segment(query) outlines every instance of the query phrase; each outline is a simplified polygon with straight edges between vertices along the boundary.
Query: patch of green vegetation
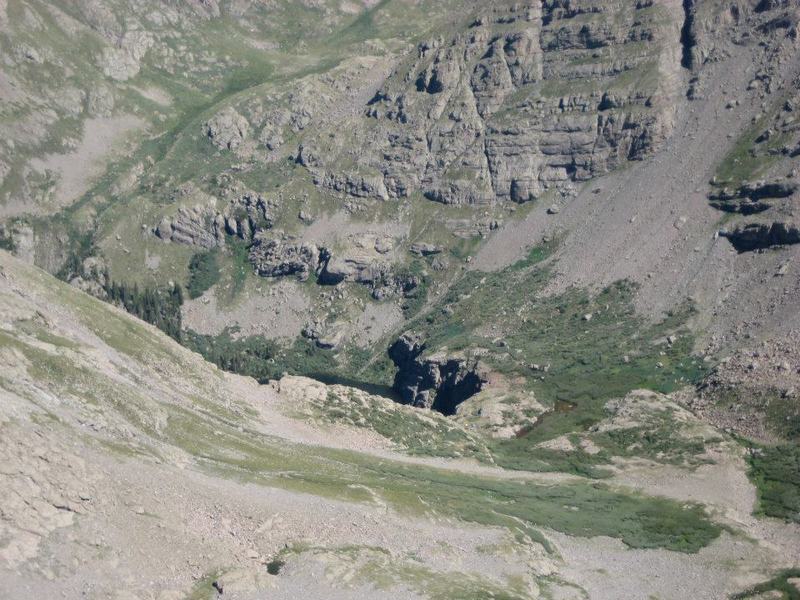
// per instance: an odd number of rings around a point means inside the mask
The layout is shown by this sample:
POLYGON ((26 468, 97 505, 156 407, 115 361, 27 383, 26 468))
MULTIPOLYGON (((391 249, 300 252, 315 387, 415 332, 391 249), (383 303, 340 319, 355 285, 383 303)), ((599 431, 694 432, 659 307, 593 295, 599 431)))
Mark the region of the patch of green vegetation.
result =
POLYGON ((786 390, 774 386, 754 385, 743 385, 718 385, 705 392, 706 397, 713 401, 719 410, 730 410, 734 409, 741 414, 746 415, 748 420, 757 421, 762 421, 768 430, 771 437, 776 437, 783 442, 800 442, 800 406, 791 394, 786 394, 786 390))
POLYGON ((590 454, 579 448, 568 452, 552 449, 535 447, 516 441, 523 438, 499 439, 492 439, 487 442, 489 450, 496 465, 508 469, 523 471, 544 472, 555 472, 566 473, 594 479, 604 479, 612 476, 612 472, 606 468, 611 462, 609 453, 603 452, 596 454, 590 454))
POLYGON ((749 476, 756 486, 758 494, 758 502, 757 513, 790 521, 800 524, 800 446, 793 443, 770 447, 763 446, 751 448, 748 459, 750 466, 749 476))
MULTIPOLYGON (((368 492, 364 499, 370 502, 376 494, 395 509, 417 515, 433 509, 438 513, 481 524, 500 526, 525 533, 537 527, 548 527, 571 535, 586 536, 606 535, 618 538, 631 547, 642 548, 662 547, 677 551, 695 552, 719 535, 720 528, 707 520, 701 507, 683 505, 661 498, 651 498, 615 492, 599 484, 566 484, 554 486, 494 479, 375 459, 344 451, 288 452, 281 458, 274 456, 275 448, 264 455, 266 448, 246 444, 240 439, 236 447, 246 455, 236 461, 219 456, 218 464, 234 468, 236 473, 249 475, 248 479, 267 481, 302 491, 339 497, 344 493, 351 499, 358 499, 357 490, 367 487, 368 492), (264 458, 280 473, 277 480, 265 470, 264 458)), ((217 444, 226 438, 217 436, 217 444)))
POLYGON ((763 598, 768 597, 772 598, 774 596, 766 596, 771 592, 776 592, 780 594, 779 598, 782 600, 800 600, 800 589, 793 583, 788 580, 800 578, 800 569, 787 569, 780 572, 774 577, 745 591, 731 596, 735 600, 744 600, 748 598, 763 598))
POLYGON ((423 260, 413 260, 407 267, 398 269, 395 274, 398 278, 405 279, 414 278, 418 283, 414 289, 404 295, 404 300, 402 304, 402 309, 406 318, 410 318, 419 312, 426 302, 431 281, 426 269, 427 265, 423 260))
POLYGON ((687 440, 680 439, 671 426, 655 427, 647 426, 614 429, 606 431, 592 438, 597 443, 607 450, 612 456, 645 457, 662 462, 674 464, 685 464, 687 459, 693 462, 697 456, 702 455, 705 450, 704 440, 698 438, 687 440))
POLYGON ((239 238, 234 236, 228 236, 226 246, 229 252, 231 264, 229 270, 231 281, 231 297, 238 295, 244 288, 248 276, 252 273, 253 269, 248 257, 249 248, 248 244, 239 238))
POLYGON ((362 396, 340 390, 336 392, 329 391, 324 401, 308 400, 313 415, 321 418, 325 421, 370 429, 393 441, 412 455, 451 457, 468 456, 491 463, 491 458, 480 436, 471 434, 445 417, 435 412, 428 414, 413 408, 397 404, 384 398, 362 396))
POLYGON ((557 247, 559 242, 555 240, 550 242, 534 246, 529 249, 525 257, 509 266, 508 269, 512 271, 520 271, 536 265, 544 261, 554 252, 557 247))
POLYGON ((279 575, 280 571, 285 565, 285 561, 281 559, 273 559, 266 564, 266 568, 267 572, 271 575, 279 575))
POLYGON ((218 595, 217 590, 212 586, 225 571, 218 569, 204 575, 202 578, 196 581, 185 600, 210 600, 218 595))
POLYGON ((32 344, 28 340, 20 339, 12 333, 0 330, 0 345, 4 348, 9 348, 17 350, 29 361, 28 372, 35 380, 50 381, 58 381, 64 393, 76 396, 84 395, 87 401, 92 402, 96 401, 102 393, 102 389, 93 387, 94 382, 93 373, 88 369, 82 366, 76 366, 74 362, 56 351, 48 351, 32 344), (87 394, 85 390, 89 390, 92 392, 87 394))
POLYGON ((163 461, 163 457, 159 456, 158 453, 148 448, 147 451, 128 443, 104 439, 97 439, 97 443, 103 448, 123 458, 150 457, 156 457, 163 461))
POLYGON ((76 349, 80 346, 68 338, 53 333, 43 321, 34 318, 15 322, 14 325, 17 330, 25 333, 34 337, 38 340, 47 344, 60 348, 76 349))
POLYGON ((763 132, 768 128, 788 97, 784 96, 774 102, 771 109, 766 112, 740 135, 735 144, 716 169, 716 177, 718 185, 739 186, 744 182, 755 179, 779 158, 782 154, 773 151, 782 147, 787 141, 786 135, 774 135, 769 139, 761 143, 756 141, 763 132))
MULTIPOLYGON (((374 350, 367 348, 349 347, 345 349, 346 358, 344 362, 354 368, 354 372, 360 382, 376 386, 391 387, 396 371, 396 367, 382 347, 378 345, 379 350, 376 355, 374 350)), ((385 393, 384 395, 391 397, 392 393, 385 393)))
POLYGON ((497 600, 523 600, 530 597, 530 589, 525 578, 508 576, 498 579, 460 572, 433 568, 416 560, 396 556, 382 548, 351 545, 331 548, 316 546, 298 546, 284 550, 283 555, 303 557, 312 560, 317 557, 322 558, 329 578, 335 578, 344 572, 348 574, 347 580, 340 583, 355 583, 371 585, 380 590, 391 590, 399 587, 412 590, 421 596, 433 600, 483 600, 489 598, 497 600), (341 569, 340 565, 350 567, 346 570, 341 569))
POLYGON ((7 234, 6 229, 0 229, 0 249, 12 252, 15 250, 15 245, 11 236, 7 234))
POLYGON ((767 404, 766 420, 769 427, 784 439, 796 443, 800 443, 800 405, 797 400, 777 390, 771 394, 771 401, 767 404))
POLYGON ((72 223, 57 217, 51 223, 36 222, 34 228, 39 231, 44 228, 50 231, 55 231, 61 229, 67 232, 68 240, 65 250, 68 257, 56 276, 64 281, 68 281, 73 277, 81 273, 83 261, 93 253, 93 234, 90 232, 81 232, 77 231, 72 223))
POLYGON ((384 8, 392 0, 380 0, 377 4, 364 11, 350 24, 337 35, 337 43, 352 43, 377 37, 379 33, 375 23, 375 16, 377 12, 384 8))
POLYGON ((212 250, 207 252, 195 254, 190 261, 189 266, 190 275, 187 290, 190 298, 195 299, 199 297, 220 280, 220 270, 217 261, 217 252, 212 250))
POLYGON ((140 291, 137 285, 131 287, 114 282, 108 285, 105 290, 109 302, 120 305, 129 313, 155 326, 174 339, 180 341, 182 334, 181 323, 182 319, 181 308, 183 301, 183 294, 181 286, 175 286, 170 290, 162 290, 147 288, 140 291))
POLYGON ((617 411, 620 407, 618 403, 625 403, 628 415, 622 424, 612 422, 612 426, 589 434, 587 438, 609 456, 628 457, 640 457, 664 464, 669 464, 693 467, 710 462, 705 453, 707 444, 721 442, 721 438, 706 427, 680 417, 675 412, 681 410, 668 404, 663 405, 635 395, 627 399, 610 403, 606 407, 617 411))
POLYGON ((184 332, 183 344, 224 370, 253 377, 262 383, 272 379, 279 379, 283 374, 312 376, 317 375, 321 377, 338 375, 339 370, 334 357, 329 351, 322 350, 308 340, 296 339, 291 346, 285 347, 275 341, 259 336, 252 336, 236 339, 231 330, 227 329, 217 336, 204 335, 191 331, 184 332))

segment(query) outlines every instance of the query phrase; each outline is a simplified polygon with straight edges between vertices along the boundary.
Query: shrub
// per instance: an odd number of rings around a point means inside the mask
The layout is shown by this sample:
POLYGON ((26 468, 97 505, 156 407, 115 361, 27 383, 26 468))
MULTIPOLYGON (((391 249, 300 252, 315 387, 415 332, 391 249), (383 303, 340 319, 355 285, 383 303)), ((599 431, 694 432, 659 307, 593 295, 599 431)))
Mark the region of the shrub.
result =
POLYGON ((190 277, 189 278, 188 289, 189 297, 193 299, 200 297, 206 291, 212 287, 220 279, 220 271, 217 262, 217 255, 215 251, 195 254, 192 258, 189 264, 190 277))

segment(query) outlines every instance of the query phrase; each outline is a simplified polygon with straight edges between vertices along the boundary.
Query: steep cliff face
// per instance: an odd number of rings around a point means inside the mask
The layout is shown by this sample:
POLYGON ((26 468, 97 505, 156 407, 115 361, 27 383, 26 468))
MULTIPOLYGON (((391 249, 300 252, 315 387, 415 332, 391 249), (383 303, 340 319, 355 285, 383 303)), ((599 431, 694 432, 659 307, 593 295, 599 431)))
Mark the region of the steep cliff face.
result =
POLYGON ((673 97, 679 90, 681 9, 672 2, 638 2, 634 7, 624 2, 548 2, 496 3, 478 12, 452 34, 424 41, 403 59, 375 94, 350 135, 329 136, 327 132, 304 140, 300 159, 321 187, 359 196, 402 197, 417 193, 447 204, 473 204, 507 200, 522 202, 539 197, 549 188, 565 188, 652 153, 672 128, 673 97))

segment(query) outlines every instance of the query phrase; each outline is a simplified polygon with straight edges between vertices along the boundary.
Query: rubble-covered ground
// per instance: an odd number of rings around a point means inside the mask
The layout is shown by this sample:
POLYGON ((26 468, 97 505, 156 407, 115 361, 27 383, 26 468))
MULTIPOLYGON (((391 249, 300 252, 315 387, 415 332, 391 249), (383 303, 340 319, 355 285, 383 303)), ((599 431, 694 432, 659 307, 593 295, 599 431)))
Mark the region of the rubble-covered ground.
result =
POLYGON ((800 220, 800 8, 794 0, 498 0, 286 0, 260 1, 0 0, 0 394, 4 495, 0 503, 0 590, 17 597, 209 598, 213 597, 640 598, 796 597, 800 578, 797 527, 800 517, 800 220))

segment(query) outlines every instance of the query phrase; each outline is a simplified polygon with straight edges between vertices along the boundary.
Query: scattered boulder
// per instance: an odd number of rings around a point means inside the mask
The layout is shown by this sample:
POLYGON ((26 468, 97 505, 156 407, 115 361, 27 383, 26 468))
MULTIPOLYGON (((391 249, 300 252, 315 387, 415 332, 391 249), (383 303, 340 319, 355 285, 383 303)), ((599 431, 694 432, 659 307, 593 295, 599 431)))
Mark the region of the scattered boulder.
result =
POLYGON ((379 277, 370 282, 372 289, 372 297, 376 300, 383 300, 397 296, 410 297, 415 294, 421 282, 418 276, 408 273, 397 273, 390 270, 386 270, 381 272, 379 277))
POLYGON ((375 239, 374 247, 375 251, 381 254, 387 254, 394 249, 394 241, 392 237, 388 236, 381 236, 375 239))
POLYGON ((348 279, 353 277, 354 270, 348 262, 342 258, 330 258, 325 264, 320 273, 318 282, 323 285, 336 285, 348 279))

